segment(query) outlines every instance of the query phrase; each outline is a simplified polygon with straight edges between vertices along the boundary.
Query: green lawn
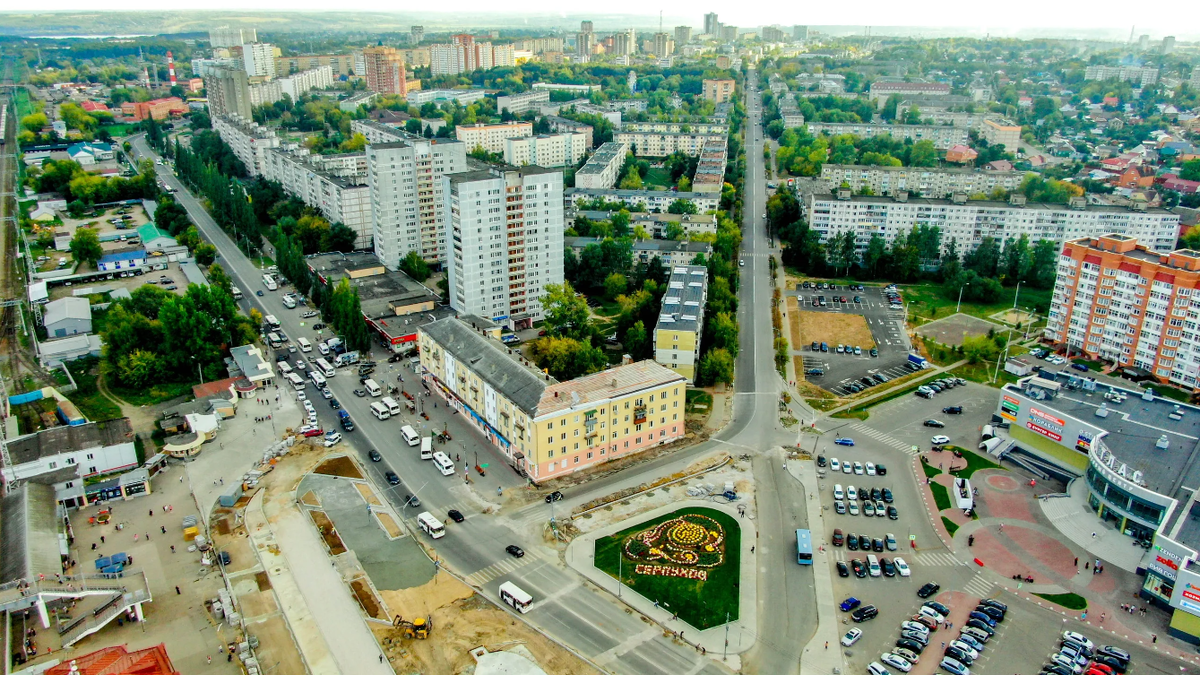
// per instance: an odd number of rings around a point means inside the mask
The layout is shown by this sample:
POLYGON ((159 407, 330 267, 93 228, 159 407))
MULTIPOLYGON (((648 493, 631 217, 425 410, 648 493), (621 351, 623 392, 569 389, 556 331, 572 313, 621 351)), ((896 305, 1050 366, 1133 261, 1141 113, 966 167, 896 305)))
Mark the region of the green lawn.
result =
MULTIPOLYGON (((957 297, 946 297, 940 284, 930 283, 901 285, 899 289, 902 297, 909 305, 910 319, 920 318, 927 320, 942 318, 955 313, 957 306, 957 297)), ((961 313, 991 320, 990 315, 1012 308, 1016 291, 1016 288, 1005 288, 996 303, 973 303, 965 301, 961 304, 961 313)), ((1018 308, 1035 308, 1041 306, 1048 306, 1052 293, 1051 289, 1036 289, 1022 287, 1018 301, 1018 308)))
POLYGON ((643 181, 647 189, 652 189, 652 186, 660 186, 668 189, 675 184, 671 180, 669 172, 661 168, 651 168, 648 172, 643 181))
POLYGON ((870 413, 865 409, 861 408, 857 409, 852 408, 834 413, 829 417, 847 419, 856 419, 864 421, 868 419, 870 413))
POLYGON ((956 376, 968 380, 999 388, 1008 383, 1015 383, 1019 380, 1016 376, 1001 369, 995 383, 992 382, 992 377, 995 373, 997 363, 993 362, 989 363, 982 362, 964 365, 949 371, 949 375, 956 376))
POLYGON ((139 129, 139 125, 135 124, 112 124, 103 126, 100 128, 106 130, 114 137, 126 136, 132 133, 136 133, 139 129))
POLYGON ((1054 594, 1049 594, 1035 593, 1033 594, 1052 603, 1057 604, 1071 610, 1083 610, 1087 608, 1088 604, 1086 598, 1074 593, 1054 594))
POLYGON ((162 383, 151 386, 149 390, 137 391, 130 390, 109 384, 109 388, 112 393, 128 403, 139 406, 148 405, 154 405, 174 399, 181 396, 190 396, 192 388, 198 382, 174 382, 170 383, 162 383))
MULTIPOLYGON (((956 448, 962 452, 964 458, 967 462, 967 468, 953 473, 955 476, 968 479, 977 471, 987 469, 1001 469, 1004 468, 981 455, 969 450, 961 448, 956 448)), ((952 451, 958 446, 946 446, 947 451, 952 451)))
POLYGON ((959 527, 959 525, 947 517, 943 516, 942 521, 947 530, 948 534, 953 537, 959 527))
POLYGON ((70 371, 78 387, 76 391, 67 396, 89 420, 100 421, 122 417, 121 408, 101 393, 97 387, 98 360, 94 358, 75 360, 69 364, 70 371))
POLYGON ((838 406, 841 403, 835 399, 804 398, 808 405, 816 410, 826 411, 838 406))
POLYGON ((921 465, 925 474, 927 478, 933 478, 943 472, 939 469, 934 467, 928 463, 922 463, 921 465))
POLYGON ((686 401, 685 404, 685 412, 688 414, 707 414, 711 412, 713 404, 713 398, 711 393, 698 389, 690 389, 685 392, 686 401), (702 409, 696 409, 697 405, 704 406, 702 409))
POLYGON ((1157 395, 1177 401, 1186 403, 1190 401, 1190 394, 1174 387, 1158 384, 1148 384, 1143 385, 1153 390, 1157 395))
POLYGON ((702 630, 736 620, 739 615, 740 530, 735 518, 716 510, 705 508, 684 508, 642 523, 613 535, 599 539, 595 543, 595 566, 615 578, 620 578, 625 586, 664 608, 676 613, 683 622, 702 630), (636 563, 621 551, 628 538, 661 523, 686 514, 699 514, 715 519, 725 530, 725 561, 721 565, 707 570, 709 579, 703 581, 673 577, 642 575, 635 572, 636 563))
POLYGON ((935 501, 935 505, 939 511, 951 508, 951 502, 947 488, 941 484, 931 482, 929 486, 935 501))

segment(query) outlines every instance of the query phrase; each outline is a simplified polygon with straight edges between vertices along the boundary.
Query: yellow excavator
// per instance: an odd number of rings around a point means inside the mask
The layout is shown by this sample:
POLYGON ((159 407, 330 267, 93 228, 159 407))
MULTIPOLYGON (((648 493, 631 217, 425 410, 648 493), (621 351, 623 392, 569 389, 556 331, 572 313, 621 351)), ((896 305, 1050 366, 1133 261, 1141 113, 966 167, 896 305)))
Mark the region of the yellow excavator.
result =
POLYGON ((404 619, 397 614, 392 625, 400 630, 404 639, 428 639, 432 627, 431 618, 425 617, 418 617, 410 621, 404 619))

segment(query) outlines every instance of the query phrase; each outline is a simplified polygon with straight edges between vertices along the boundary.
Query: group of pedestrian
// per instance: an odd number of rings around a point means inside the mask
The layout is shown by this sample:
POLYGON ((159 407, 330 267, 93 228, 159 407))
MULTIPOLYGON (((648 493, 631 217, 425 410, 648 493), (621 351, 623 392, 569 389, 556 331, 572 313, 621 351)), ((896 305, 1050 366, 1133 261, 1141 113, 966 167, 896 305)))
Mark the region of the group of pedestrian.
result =
MULTIPOLYGON (((1092 571, 1093 575, 1099 574, 1103 572, 1103 566, 1102 562, 1098 559, 1096 559, 1092 567, 1092 571)), ((1085 570, 1086 568, 1086 562, 1085 564, 1085 570)))
POLYGON ((1135 605, 1131 604, 1122 604, 1121 607, 1122 610, 1132 615, 1136 613, 1142 616, 1146 616, 1147 612, 1146 607, 1139 607, 1135 605))
POLYGON ((266 421, 270 421, 272 418, 270 414, 267 415, 262 417, 256 417, 255 420, 256 423, 261 423, 266 421))

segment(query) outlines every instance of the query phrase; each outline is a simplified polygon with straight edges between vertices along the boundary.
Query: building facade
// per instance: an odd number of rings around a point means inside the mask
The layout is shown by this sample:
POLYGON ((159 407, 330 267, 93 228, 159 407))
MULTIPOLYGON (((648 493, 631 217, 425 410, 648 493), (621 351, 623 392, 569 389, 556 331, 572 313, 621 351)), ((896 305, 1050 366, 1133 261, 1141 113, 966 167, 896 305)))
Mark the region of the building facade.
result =
POLYGON ((375 253, 389 269, 398 270, 403 258, 411 251, 417 251, 427 263, 437 264, 445 261, 446 235, 442 176, 467 170, 465 145, 457 141, 410 138, 391 142, 371 142, 366 151, 375 253))
POLYGON ((258 77, 273 79, 276 75, 275 61, 277 49, 273 44, 255 42, 242 45, 242 58, 246 73, 250 77, 258 77))
POLYGON ((516 166, 535 165, 546 167, 554 167, 575 166, 586 154, 586 137, 581 134, 560 134, 531 136, 506 139, 503 153, 505 162, 516 166))
POLYGON ((985 120, 979 130, 980 137, 992 146, 1002 146, 1006 152, 1016 153, 1019 147, 1021 134, 1021 126, 1008 121, 989 120, 985 120))
POLYGON ((244 44, 257 42, 257 33, 255 28, 232 28, 228 26, 223 26, 209 30, 209 39, 210 45, 213 49, 238 47, 244 44))
POLYGON ((407 76, 405 63, 402 54, 394 48, 385 46, 372 46, 362 50, 365 69, 364 75, 367 88, 378 93, 402 95, 407 96, 407 76))
POLYGON ((478 148, 482 148, 490 153, 501 154, 505 151, 505 143, 507 139, 533 136, 533 124, 529 122, 521 122, 513 121, 499 124, 487 124, 479 123, 472 125, 460 125, 455 128, 456 137, 470 152, 478 148))
POLYGON ((873 138, 879 136, 889 135, 898 140, 911 140, 915 142, 923 140, 931 140, 936 148, 945 150, 957 145, 965 145, 969 143, 969 129, 959 127, 935 125, 883 124, 859 123, 819 123, 809 122, 807 126, 809 133, 814 136, 823 134, 833 136, 844 134, 851 134, 864 138, 873 138))
POLYGON ((609 189, 615 186, 620 176, 620 171, 628 153, 628 147, 625 143, 609 142, 600 146, 584 165, 576 173, 575 180, 577 188, 598 189, 602 190, 609 189))
POLYGON ((730 79, 704 79, 702 83, 702 97, 713 102, 718 104, 727 102, 731 100, 735 94, 736 82, 730 79))
POLYGON ((996 187, 1010 192, 1019 188, 1027 173, 1020 171, 989 171, 966 169, 920 167, 900 167, 824 164, 819 178, 831 192, 844 184, 860 194, 865 189, 876 195, 890 195, 895 191, 906 191, 922 197, 944 198, 956 193, 971 195, 991 193, 996 187))
POLYGON ((279 147, 280 141, 273 130, 255 123, 236 114, 219 116, 214 115, 211 119, 213 128, 230 147, 232 152, 243 162, 250 176, 260 176, 263 172, 266 153, 269 149, 279 147))
POLYGON ((249 80, 245 72, 240 68, 224 66, 217 66, 209 69, 204 79, 204 85, 207 93, 209 112, 213 118, 224 115, 237 115, 244 119, 252 119, 253 106, 249 86, 249 80))
POLYGON ((1125 367, 1135 367, 1152 374, 1158 379, 1190 388, 1195 386, 1200 363, 1200 338, 1194 329, 1200 319, 1200 252, 1184 249, 1162 254, 1139 244, 1137 238, 1114 233, 1068 241, 1060 255, 1056 282, 1044 336, 1048 340, 1125 367))
POLYGON ((1023 195, 1013 195, 1008 202, 981 200, 967 200, 964 194, 949 200, 913 198, 897 190, 892 197, 853 195, 849 189, 838 189, 836 195, 813 194, 805 201, 811 227, 826 241, 847 231, 856 233, 858 252, 864 251, 873 233, 882 236, 889 245, 898 233, 907 232, 919 224, 939 226, 944 247, 952 237, 956 240, 960 254, 975 249, 985 237, 991 237, 999 242, 1025 234, 1031 242, 1050 240, 1060 243, 1086 236, 1097 236, 1107 233, 1120 233, 1148 242, 1155 251, 1168 252, 1174 247, 1178 230, 1179 215, 1160 209, 1136 210, 1120 207, 1086 205, 1026 204, 1023 195))
POLYGON ((896 94, 903 96, 940 96, 949 95, 951 90, 949 85, 941 83, 895 82, 877 82, 871 84, 868 96, 870 101, 886 101, 891 95, 896 94))
POLYGON ((473 317, 449 318, 420 326, 418 338, 423 380, 503 453, 510 466, 537 483, 585 469, 677 440, 684 436, 684 400, 686 384, 681 376, 650 360, 619 366, 566 382, 558 382, 510 354, 503 344, 472 325, 473 317))
POLYGON ((563 176, 562 171, 535 166, 517 167, 503 166, 492 169, 451 174, 442 178, 446 234, 445 256, 451 306, 461 313, 474 314, 514 328, 527 328, 544 316, 540 300, 547 284, 562 284, 564 251, 563 176))
POLYGON ((272 148, 264 154, 263 177, 280 183, 286 192, 319 210, 324 218, 331 223, 341 223, 356 233, 355 249, 370 249, 373 233, 373 222, 370 192, 367 182, 366 156, 362 153, 342 156, 313 156, 304 151, 288 151, 281 148, 272 148), (339 169, 337 164, 354 166, 351 170, 339 169))
POLYGON ((1159 75, 1159 69, 1150 67, 1091 65, 1085 69, 1085 80, 1108 80, 1113 79, 1130 82, 1142 87, 1148 86, 1157 82, 1159 75))
POLYGON ((677 192, 654 190, 593 189, 575 187, 564 190, 564 198, 572 209, 597 200, 602 200, 609 203, 618 202, 630 207, 645 207, 648 212, 666 212, 672 203, 679 199, 696 205, 697 213, 705 213, 717 209, 720 199, 720 194, 689 192, 677 192))
POLYGON ((706 144, 712 141, 724 142, 726 137, 720 134, 712 134, 685 132, 657 132, 627 131, 623 130, 614 133, 614 142, 625 144, 639 157, 663 157, 679 152, 692 156, 699 156, 706 144))
POLYGON ((548 124, 551 132, 558 133, 568 133, 581 134, 585 136, 586 148, 590 150, 594 145, 594 128, 590 125, 554 115, 546 115, 544 118, 548 124))
POLYGON ((543 89, 534 89, 527 92, 510 95, 497 96, 497 110, 501 112, 507 110, 514 115, 521 115, 528 111, 539 109, 541 104, 549 102, 550 98, 550 91, 543 89))
POLYGON ((663 299, 658 322, 654 331, 655 361, 684 377, 689 384, 694 382, 699 358, 700 341, 702 333, 707 296, 707 268, 697 265, 683 265, 673 267, 663 299))
POLYGON ((354 54, 326 54, 322 55, 283 56, 276 57, 275 64, 277 76, 282 77, 327 66, 331 69, 333 76, 339 78, 354 75, 363 75, 354 71, 354 54))

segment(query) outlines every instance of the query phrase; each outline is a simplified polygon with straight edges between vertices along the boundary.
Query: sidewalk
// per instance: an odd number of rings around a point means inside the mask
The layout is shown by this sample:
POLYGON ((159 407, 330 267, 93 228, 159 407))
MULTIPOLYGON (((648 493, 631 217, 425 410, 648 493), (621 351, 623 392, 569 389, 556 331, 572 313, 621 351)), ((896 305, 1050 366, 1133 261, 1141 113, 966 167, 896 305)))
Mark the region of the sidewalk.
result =
POLYGON ((758 538, 752 519, 739 518, 736 507, 702 500, 683 500, 645 512, 632 519, 613 524, 575 538, 567 548, 565 556, 568 565, 601 588, 619 597, 620 601, 658 625, 664 632, 677 633, 682 629, 686 643, 695 647, 703 647, 710 658, 720 659, 726 648, 725 641, 727 635, 729 660, 724 663, 733 670, 741 670, 739 655, 754 646, 757 621, 757 591, 756 558, 750 551, 758 538), (632 520, 643 522, 685 507, 702 507, 721 511, 738 520, 741 531, 739 618, 729 623, 727 631, 725 623, 701 632, 680 620, 672 620, 672 613, 627 587, 594 566, 594 541, 633 526, 632 520))
POLYGON ((844 655, 839 643, 842 631, 834 610, 836 604, 832 589, 832 575, 828 557, 822 543, 828 540, 825 529, 815 465, 813 461, 792 460, 788 465, 788 473, 800 482, 808 496, 807 511, 811 540, 817 548, 814 551, 814 582, 815 586, 818 624, 813 636, 806 645, 801 660, 801 675, 837 673, 845 671, 844 655))
POLYGON ((1077 546, 1087 551, 1091 557, 1100 559, 1124 570, 1135 573, 1146 553, 1144 549, 1131 545, 1131 538, 1123 534, 1109 523, 1100 521, 1087 504, 1088 490, 1084 480, 1076 479, 1068 487, 1069 497, 1039 500, 1039 505, 1044 515, 1056 529, 1077 546))

